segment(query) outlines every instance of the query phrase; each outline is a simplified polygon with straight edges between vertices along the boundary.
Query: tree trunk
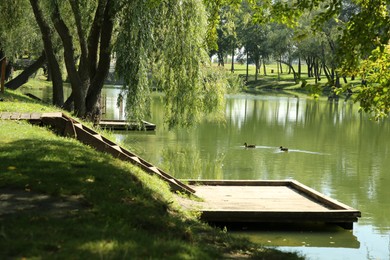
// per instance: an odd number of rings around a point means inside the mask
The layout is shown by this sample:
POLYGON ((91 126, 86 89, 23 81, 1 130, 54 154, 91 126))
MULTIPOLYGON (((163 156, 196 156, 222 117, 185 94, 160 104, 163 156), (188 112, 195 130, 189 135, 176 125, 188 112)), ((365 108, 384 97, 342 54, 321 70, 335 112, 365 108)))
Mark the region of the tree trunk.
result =
POLYGON ((298 79, 301 79, 301 58, 299 55, 298 60, 298 79))
POLYGON ((279 61, 281 65, 282 63, 288 66, 290 70, 292 70, 294 78, 294 80, 296 83, 298 78, 297 76, 297 72, 296 74, 295 70, 292 65, 287 62, 285 62, 281 60, 279 61))
POLYGON ((312 77, 312 63, 311 58, 309 55, 308 58, 307 56, 305 60, 307 67, 307 73, 309 78, 312 77))
POLYGON ((234 43, 232 49, 232 53, 231 68, 231 72, 234 73, 234 60, 235 48, 234 43))
POLYGON ((248 50, 246 50, 246 82, 248 82, 249 68, 249 59, 248 50))
POLYGON ((67 111, 71 112, 71 110, 72 112, 74 108, 73 103, 74 105, 73 100, 73 94, 71 94, 67 99, 62 107, 64 109, 67 111))
POLYGON ((42 67, 46 60, 46 57, 44 51, 41 56, 21 73, 16 77, 10 81, 5 84, 5 88, 6 87, 10 89, 15 90, 17 89, 28 81, 29 77, 35 73, 40 67, 42 67))
POLYGON ((100 36, 102 25, 104 13, 105 8, 104 1, 98 1, 98 6, 95 13, 94 19, 88 38, 88 51, 89 69, 90 77, 93 78, 96 74, 97 65, 98 53, 98 49, 100 36))
POLYGON ((334 78, 329 70, 325 64, 323 64, 323 66, 324 72, 327 78, 328 82, 332 85, 334 85, 334 78))
POLYGON ((266 67, 265 63, 265 59, 263 57, 262 61, 263 67, 264 76, 267 76, 266 67))
POLYGON ((7 81, 9 80, 13 72, 13 64, 10 60, 9 63, 8 61, 6 65, 5 80, 7 81))
POLYGON ((0 81, 1 88, 1 93, 4 93, 4 85, 5 79, 6 63, 6 58, 5 56, 0 60, 1 64, 0 80, 1 82, 0 81))
POLYGON ((58 3, 55 3, 51 15, 51 19, 53 23, 55 28, 61 39, 64 47, 64 54, 65 64, 68 74, 69 79, 71 84, 74 103, 74 113, 78 116, 84 117, 86 110, 85 101, 86 93, 88 85, 80 79, 79 75, 76 68, 74 53, 73 38, 67 26, 63 20, 60 14, 59 10, 58 3))
POLYGON ((50 67, 49 71, 51 76, 53 87, 53 104, 58 106, 62 106, 64 101, 63 86, 62 75, 61 70, 55 55, 53 45, 51 40, 52 36, 51 30, 49 26, 44 18, 42 11, 39 6, 38 0, 29 0, 32 7, 34 15, 41 32, 46 56, 48 63, 48 67, 50 67))
POLYGON ((256 60, 255 69, 255 81, 259 80, 258 79, 259 64, 258 60, 256 60))
POLYGON ((92 80, 86 99, 86 111, 89 116, 93 119, 100 115, 100 105, 99 103, 101 91, 103 87, 105 78, 107 77, 109 71, 111 56, 111 45, 110 47, 114 23, 113 25, 112 8, 113 2, 109 0, 106 7, 104 14, 104 18, 101 30, 100 36, 100 40, 99 63, 95 75, 92 80))
POLYGON ((220 66, 224 67, 224 56, 222 52, 218 51, 217 55, 218 59, 218 66, 220 66))
MULTIPOLYGON (((279 62, 280 70, 280 74, 283 74, 283 71, 282 64, 283 63, 279 62)), ((280 54, 280 62, 282 60, 282 56, 280 54)))

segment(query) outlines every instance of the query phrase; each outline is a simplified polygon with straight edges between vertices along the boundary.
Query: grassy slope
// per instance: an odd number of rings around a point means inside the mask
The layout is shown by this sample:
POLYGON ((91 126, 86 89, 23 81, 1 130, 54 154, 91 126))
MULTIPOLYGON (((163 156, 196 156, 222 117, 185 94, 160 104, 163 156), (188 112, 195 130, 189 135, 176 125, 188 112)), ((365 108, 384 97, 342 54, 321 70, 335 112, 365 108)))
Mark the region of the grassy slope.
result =
MULTIPOLYGON (((180 210, 166 184, 154 177, 148 175, 136 167, 96 151, 74 140, 57 136, 47 129, 32 125, 22 121, 0 121, 0 191, 4 189, 16 191, 24 191, 32 195, 47 194, 57 201, 77 194, 77 209, 63 211, 59 214, 54 214, 49 207, 40 207, 34 210, 26 210, 11 214, 0 215, 0 258, 30 258, 93 259, 97 258, 154 259, 220 259, 248 255, 258 259, 297 259, 297 255, 284 253, 253 245, 245 240, 232 237, 228 234, 198 221, 194 216, 180 210)), ((0 95, 5 101, 0 102, 0 111, 36 112, 41 111, 58 111, 58 109, 41 105, 15 92, 9 92, 0 95)))

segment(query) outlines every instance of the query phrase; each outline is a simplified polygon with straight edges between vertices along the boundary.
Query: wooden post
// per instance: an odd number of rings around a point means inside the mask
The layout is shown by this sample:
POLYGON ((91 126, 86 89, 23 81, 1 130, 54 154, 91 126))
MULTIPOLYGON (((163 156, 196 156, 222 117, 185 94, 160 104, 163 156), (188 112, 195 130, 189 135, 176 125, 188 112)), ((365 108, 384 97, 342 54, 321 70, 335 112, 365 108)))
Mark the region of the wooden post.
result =
POLYGON ((4 88, 5 75, 6 65, 6 58, 5 56, 2 60, 1 73, 0 72, 1 84, 1 93, 3 93, 3 95, 5 91, 4 88))

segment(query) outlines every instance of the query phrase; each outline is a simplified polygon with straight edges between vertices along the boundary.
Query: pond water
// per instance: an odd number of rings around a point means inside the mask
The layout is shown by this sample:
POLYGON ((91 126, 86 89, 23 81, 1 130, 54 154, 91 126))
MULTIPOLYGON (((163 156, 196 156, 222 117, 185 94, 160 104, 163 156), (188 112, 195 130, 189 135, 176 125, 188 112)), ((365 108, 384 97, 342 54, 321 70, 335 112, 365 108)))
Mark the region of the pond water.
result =
MULTIPOLYGON (((244 230, 231 230, 232 233, 246 236, 258 244, 276 247, 281 250, 298 252, 310 259, 390 259, 390 120, 378 123, 359 113, 358 106, 348 102, 331 103, 325 100, 315 101, 310 98, 291 95, 265 94, 267 95, 242 95, 228 96, 225 111, 226 122, 222 123, 214 123, 206 120, 192 129, 168 131, 163 125, 163 103, 157 95, 154 99, 152 106, 152 117, 147 120, 157 124, 156 132, 114 132, 117 141, 140 156, 180 179, 275 180, 294 179, 324 194, 361 211, 363 215, 350 231, 334 226, 278 227, 265 225, 244 230), (257 145, 255 149, 244 149, 244 142, 257 145), (280 152, 278 146, 285 146, 289 148, 289 152, 280 152)), ((107 110, 104 117, 112 119, 122 119, 124 115, 124 108, 116 108, 117 89, 105 89, 104 93, 107 110)))

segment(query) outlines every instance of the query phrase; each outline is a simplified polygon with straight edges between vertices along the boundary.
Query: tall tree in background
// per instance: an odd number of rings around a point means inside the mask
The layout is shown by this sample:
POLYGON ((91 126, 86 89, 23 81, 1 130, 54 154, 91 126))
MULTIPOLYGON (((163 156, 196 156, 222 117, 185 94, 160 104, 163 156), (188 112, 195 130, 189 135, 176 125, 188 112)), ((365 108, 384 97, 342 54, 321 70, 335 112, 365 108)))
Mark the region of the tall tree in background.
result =
MULTIPOLYGON (((247 62, 247 64, 252 61, 255 65, 255 81, 257 81, 261 63, 263 60, 263 66, 265 61, 265 60, 269 58, 271 51, 268 41, 269 27, 268 25, 254 22, 252 18, 253 15, 253 11, 247 3, 244 3, 242 10, 239 17, 238 28, 238 36, 240 39, 245 50, 247 62)), ((248 65, 247 68, 247 75, 246 79, 248 80, 248 65)))

